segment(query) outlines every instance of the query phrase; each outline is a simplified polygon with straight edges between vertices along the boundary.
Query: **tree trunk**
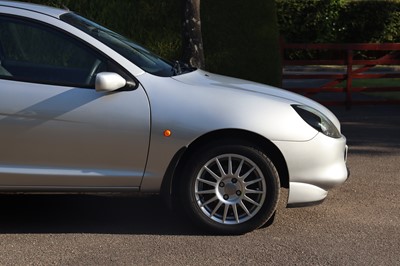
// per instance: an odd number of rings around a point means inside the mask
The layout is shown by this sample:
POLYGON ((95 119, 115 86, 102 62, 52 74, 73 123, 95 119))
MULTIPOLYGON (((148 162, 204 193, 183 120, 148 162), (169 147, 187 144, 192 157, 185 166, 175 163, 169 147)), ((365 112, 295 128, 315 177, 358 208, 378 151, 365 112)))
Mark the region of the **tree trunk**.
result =
POLYGON ((183 15, 183 61, 193 67, 204 69, 205 65, 204 53, 203 46, 201 29, 200 12, 200 0, 183 0, 183 8, 184 6, 183 15))

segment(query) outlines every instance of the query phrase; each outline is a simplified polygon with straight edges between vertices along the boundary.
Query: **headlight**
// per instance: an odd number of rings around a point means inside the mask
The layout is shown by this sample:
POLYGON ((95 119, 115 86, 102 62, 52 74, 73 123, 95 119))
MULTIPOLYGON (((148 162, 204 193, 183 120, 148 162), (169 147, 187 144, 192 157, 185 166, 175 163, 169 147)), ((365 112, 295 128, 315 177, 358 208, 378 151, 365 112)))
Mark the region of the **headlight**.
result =
POLYGON ((340 138, 341 134, 333 123, 322 113, 317 110, 307 106, 301 105, 291 105, 294 109, 304 121, 308 123, 309 125, 325 135, 334 138, 340 138))

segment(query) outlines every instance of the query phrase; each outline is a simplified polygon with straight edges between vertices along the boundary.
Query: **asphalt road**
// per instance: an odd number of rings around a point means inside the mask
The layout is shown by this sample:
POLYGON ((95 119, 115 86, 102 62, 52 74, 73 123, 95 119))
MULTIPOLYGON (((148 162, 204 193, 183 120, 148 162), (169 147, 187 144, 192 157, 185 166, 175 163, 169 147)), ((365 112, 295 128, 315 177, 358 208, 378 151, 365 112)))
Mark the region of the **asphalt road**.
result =
POLYGON ((86 196, 0 195, 0 265, 215 265, 219 264, 272 265, 400 265, 400 106, 353 107, 349 112, 342 107, 333 109, 343 123, 343 132, 348 138, 350 149, 348 163, 352 175, 346 184, 331 191, 327 200, 320 206, 296 209, 282 209, 273 225, 242 236, 216 236, 204 235, 184 219, 172 215, 156 197, 137 198, 86 196))

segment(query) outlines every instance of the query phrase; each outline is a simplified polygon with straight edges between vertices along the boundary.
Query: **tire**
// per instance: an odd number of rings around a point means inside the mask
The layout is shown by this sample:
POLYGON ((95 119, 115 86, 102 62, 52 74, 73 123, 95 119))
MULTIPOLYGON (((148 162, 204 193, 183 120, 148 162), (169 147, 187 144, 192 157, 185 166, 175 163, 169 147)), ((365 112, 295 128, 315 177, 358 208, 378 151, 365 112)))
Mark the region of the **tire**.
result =
POLYGON ((279 197, 280 185, 278 172, 272 162, 265 154, 251 146, 243 145, 219 144, 221 145, 210 145, 197 151, 190 157, 189 162, 186 166, 180 188, 180 194, 183 207, 187 213, 194 221, 207 230, 219 234, 243 234, 256 229, 266 223, 276 210, 279 197))

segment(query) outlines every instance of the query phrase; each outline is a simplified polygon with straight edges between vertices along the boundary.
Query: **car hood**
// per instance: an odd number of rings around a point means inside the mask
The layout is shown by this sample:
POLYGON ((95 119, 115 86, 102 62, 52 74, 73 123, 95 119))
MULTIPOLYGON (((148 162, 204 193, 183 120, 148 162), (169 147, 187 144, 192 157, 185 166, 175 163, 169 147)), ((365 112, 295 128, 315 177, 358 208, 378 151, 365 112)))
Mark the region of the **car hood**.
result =
POLYGON ((295 104, 307 105, 321 112, 325 115, 334 123, 338 130, 340 130, 340 122, 331 111, 322 105, 310 99, 298 94, 292 92, 267 85, 249 81, 215 74, 201 70, 197 70, 190 73, 172 77, 177 81, 188 84, 193 85, 218 88, 229 88, 235 90, 240 90, 246 93, 257 93, 273 97, 281 98, 292 102, 295 104))

